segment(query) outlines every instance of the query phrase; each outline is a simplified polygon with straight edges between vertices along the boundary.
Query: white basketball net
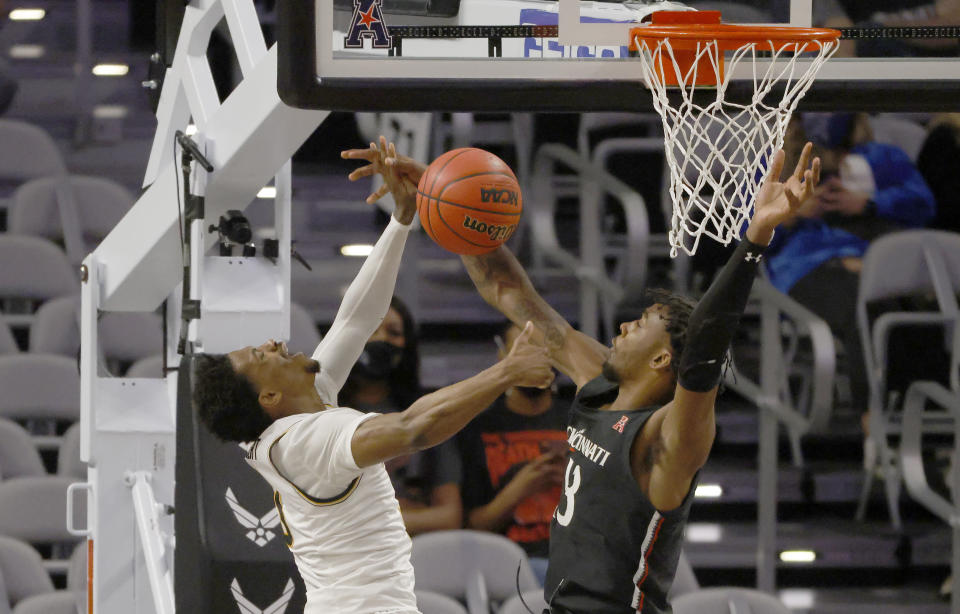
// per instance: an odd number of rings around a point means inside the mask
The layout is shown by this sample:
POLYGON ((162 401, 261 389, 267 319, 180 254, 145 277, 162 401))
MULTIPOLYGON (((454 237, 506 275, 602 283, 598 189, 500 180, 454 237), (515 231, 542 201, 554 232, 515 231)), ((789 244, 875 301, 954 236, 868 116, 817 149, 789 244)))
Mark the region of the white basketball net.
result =
POLYGON ((671 169, 670 194, 674 205, 669 240, 673 258, 681 249, 690 255, 695 253, 701 236, 706 235, 726 245, 739 236, 752 213, 755 196, 766 172, 766 161, 782 146, 785 130, 798 102, 808 90, 820 68, 836 52, 836 41, 780 43, 779 49, 773 42, 746 44, 727 55, 724 78, 714 87, 696 86, 698 61, 707 58, 716 73, 718 69, 718 46, 716 40, 697 43, 695 62, 682 74, 668 38, 649 44, 638 37, 636 41, 645 81, 653 94, 654 106, 663 118, 666 157, 671 169), (754 95, 748 103, 740 104, 724 99, 732 77, 741 63, 750 63, 754 95), (694 103, 694 94, 699 87, 711 100, 704 107, 694 103), (660 74, 678 74, 679 87, 661 83, 660 74), (781 81, 785 86, 782 97, 769 94, 781 81), (667 92, 675 92, 672 105, 667 92), (796 61, 804 53, 803 64, 796 61))

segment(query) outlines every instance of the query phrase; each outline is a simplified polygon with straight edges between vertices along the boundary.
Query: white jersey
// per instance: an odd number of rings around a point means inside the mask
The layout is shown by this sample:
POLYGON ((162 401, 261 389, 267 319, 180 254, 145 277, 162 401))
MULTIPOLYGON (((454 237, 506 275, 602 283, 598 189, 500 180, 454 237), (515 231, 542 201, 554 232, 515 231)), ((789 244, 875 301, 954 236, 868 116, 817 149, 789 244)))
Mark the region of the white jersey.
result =
POLYGON ((275 421, 248 450, 248 462, 271 484, 287 541, 307 588, 306 614, 419 614, 414 595, 414 577, 410 559, 411 543, 404 526, 393 487, 382 463, 359 469, 351 452, 351 440, 359 424, 377 414, 364 414, 353 409, 336 407, 338 394, 367 341, 381 323, 390 306, 403 248, 410 228, 392 218, 345 294, 334 322, 312 356, 321 364, 314 381, 318 395, 331 408, 314 414, 298 414, 275 421))
POLYGON ((356 464, 351 451, 351 440, 358 424, 378 414, 365 414, 349 408, 335 408, 312 414, 294 415, 275 421, 250 448, 247 460, 272 486, 285 538, 308 590, 305 614, 414 614, 418 612, 414 595, 414 574, 410 559, 411 542, 406 532, 391 482, 382 463, 361 469, 356 464))

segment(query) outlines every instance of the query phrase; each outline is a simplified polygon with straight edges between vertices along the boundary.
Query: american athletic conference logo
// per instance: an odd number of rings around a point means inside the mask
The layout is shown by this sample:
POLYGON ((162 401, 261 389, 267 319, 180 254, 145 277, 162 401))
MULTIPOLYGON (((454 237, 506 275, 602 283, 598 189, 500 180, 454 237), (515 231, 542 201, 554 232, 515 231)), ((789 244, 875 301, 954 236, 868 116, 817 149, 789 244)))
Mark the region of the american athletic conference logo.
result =
POLYGON ((392 44, 392 39, 387 30, 381 8, 382 0, 354 0, 354 11, 349 30, 344 42, 344 48, 363 48, 363 38, 372 38, 374 48, 390 48, 392 44))
POLYGON ((240 525, 248 530, 245 535, 251 541, 260 547, 265 547, 276 535, 275 528, 279 525, 280 519, 276 507, 272 507, 270 511, 260 518, 254 515, 240 505, 232 490, 228 488, 226 492, 226 501, 240 525))

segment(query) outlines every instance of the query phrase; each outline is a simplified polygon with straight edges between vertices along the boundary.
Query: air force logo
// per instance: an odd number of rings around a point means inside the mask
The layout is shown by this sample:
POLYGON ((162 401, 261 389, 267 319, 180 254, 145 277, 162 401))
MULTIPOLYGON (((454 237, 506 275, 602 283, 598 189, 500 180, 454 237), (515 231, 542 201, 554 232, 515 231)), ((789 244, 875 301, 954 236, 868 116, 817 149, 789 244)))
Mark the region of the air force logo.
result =
POLYGON ((363 38, 372 38, 374 48, 389 48, 392 44, 392 39, 388 33, 383 17, 381 7, 382 0, 354 0, 354 10, 349 30, 344 42, 344 48, 363 48, 363 38))
POLYGON ((286 611, 287 607, 293 596, 295 587, 293 581, 288 579, 287 583, 282 594, 276 601, 265 608, 261 609, 255 605, 245 597, 240 587, 238 580, 234 578, 230 586, 232 594, 241 614, 282 614, 286 611))
POLYGON ((226 492, 226 500, 240 525, 247 529, 246 537, 262 548, 276 536, 275 529, 281 521, 276 507, 272 507, 268 513, 259 518, 248 511, 240 505, 232 490, 228 488, 226 492))

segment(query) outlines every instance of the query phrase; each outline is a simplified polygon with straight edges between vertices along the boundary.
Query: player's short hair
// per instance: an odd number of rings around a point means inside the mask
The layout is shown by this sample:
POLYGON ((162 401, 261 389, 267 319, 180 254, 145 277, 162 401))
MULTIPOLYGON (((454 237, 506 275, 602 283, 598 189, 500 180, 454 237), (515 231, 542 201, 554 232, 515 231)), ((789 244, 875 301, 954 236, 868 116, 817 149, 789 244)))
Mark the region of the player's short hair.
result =
POLYGON ((673 358, 670 363, 671 369, 675 377, 678 376, 679 363, 687 341, 687 334, 689 319, 696 304, 692 299, 660 288, 647 289, 637 302, 631 305, 621 305, 616 312, 625 321, 639 319, 645 310, 655 304, 662 305, 667 310, 664 314, 665 328, 670 338, 670 344, 673 351, 673 358))
POLYGON ((199 354, 194 357, 193 390, 193 403, 201 422, 216 436, 223 441, 245 442, 255 440, 273 421, 260 405, 258 392, 248 378, 236 371, 228 357, 222 354, 199 354))

